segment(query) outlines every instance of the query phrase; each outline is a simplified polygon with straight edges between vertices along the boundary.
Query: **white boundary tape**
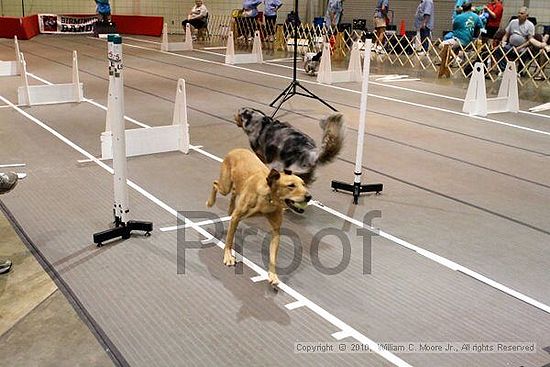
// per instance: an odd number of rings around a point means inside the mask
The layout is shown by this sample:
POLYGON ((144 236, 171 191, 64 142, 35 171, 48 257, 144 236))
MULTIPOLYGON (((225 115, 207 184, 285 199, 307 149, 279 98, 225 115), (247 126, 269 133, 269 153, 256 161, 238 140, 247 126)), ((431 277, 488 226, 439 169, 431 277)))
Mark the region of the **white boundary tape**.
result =
POLYGON ((27 165, 23 163, 17 163, 15 164, 6 164, 0 165, 0 168, 19 167, 24 167, 27 165))
MULTIPOLYGON (((231 216, 226 216, 220 218, 216 220, 207 220, 199 222, 194 223, 199 226, 203 226, 212 224, 217 223, 229 221, 231 218, 231 216)), ((159 228, 160 231, 164 232, 173 231, 190 227, 190 225, 177 226, 176 224, 176 226, 172 226, 159 228)))

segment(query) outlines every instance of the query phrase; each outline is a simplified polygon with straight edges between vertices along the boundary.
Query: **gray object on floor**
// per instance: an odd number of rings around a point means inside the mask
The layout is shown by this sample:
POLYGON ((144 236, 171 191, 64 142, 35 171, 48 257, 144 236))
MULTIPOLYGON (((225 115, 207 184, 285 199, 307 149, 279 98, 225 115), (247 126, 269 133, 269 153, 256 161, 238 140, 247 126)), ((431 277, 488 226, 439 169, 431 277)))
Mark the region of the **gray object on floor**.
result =
POLYGON ((12 266, 12 264, 11 260, 2 260, 0 263, 0 274, 4 274, 9 272, 12 266))
POLYGON ((4 194, 10 192, 17 184, 18 180, 18 176, 16 173, 12 172, 9 172, 5 173, 0 173, 0 194, 4 194))

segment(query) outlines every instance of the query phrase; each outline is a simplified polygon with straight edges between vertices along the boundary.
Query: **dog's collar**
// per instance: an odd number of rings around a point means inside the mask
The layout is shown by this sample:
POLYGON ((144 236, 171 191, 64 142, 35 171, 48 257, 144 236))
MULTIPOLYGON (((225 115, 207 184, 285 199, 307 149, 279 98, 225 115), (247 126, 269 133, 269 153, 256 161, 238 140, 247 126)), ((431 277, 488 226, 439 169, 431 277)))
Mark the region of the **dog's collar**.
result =
POLYGON ((274 205, 281 204, 282 202, 282 200, 278 200, 278 202, 274 199, 271 193, 269 193, 266 197, 266 199, 270 205, 274 205))

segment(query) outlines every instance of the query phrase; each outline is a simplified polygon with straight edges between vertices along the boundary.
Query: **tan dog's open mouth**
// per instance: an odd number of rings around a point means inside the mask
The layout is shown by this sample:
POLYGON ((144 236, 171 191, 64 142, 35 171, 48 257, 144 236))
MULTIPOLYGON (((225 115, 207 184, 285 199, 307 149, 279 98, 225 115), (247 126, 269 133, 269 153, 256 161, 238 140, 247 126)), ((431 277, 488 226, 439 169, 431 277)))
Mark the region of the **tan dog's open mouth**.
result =
POLYGON ((296 212, 301 214, 304 213, 305 209, 307 206, 308 205, 306 200, 299 202, 294 201, 290 199, 285 199, 285 203, 287 206, 289 208, 296 212))

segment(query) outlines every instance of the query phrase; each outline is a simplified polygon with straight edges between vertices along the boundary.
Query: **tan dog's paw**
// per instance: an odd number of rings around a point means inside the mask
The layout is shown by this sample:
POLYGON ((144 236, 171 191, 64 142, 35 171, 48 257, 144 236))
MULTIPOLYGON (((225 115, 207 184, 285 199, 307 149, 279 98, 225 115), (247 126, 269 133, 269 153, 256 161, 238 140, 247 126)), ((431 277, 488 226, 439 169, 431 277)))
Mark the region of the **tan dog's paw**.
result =
POLYGON ((277 275, 277 274, 270 272, 268 274, 268 280, 271 286, 277 286, 279 283, 279 279, 277 275))
POLYGON ((210 200, 206 201, 206 206, 209 208, 213 206, 213 203, 209 202, 211 201, 210 200))
POLYGON ((236 258, 232 255, 230 250, 226 250, 228 251, 224 251, 224 257, 223 261, 224 265, 229 266, 234 266, 235 264, 236 258))

